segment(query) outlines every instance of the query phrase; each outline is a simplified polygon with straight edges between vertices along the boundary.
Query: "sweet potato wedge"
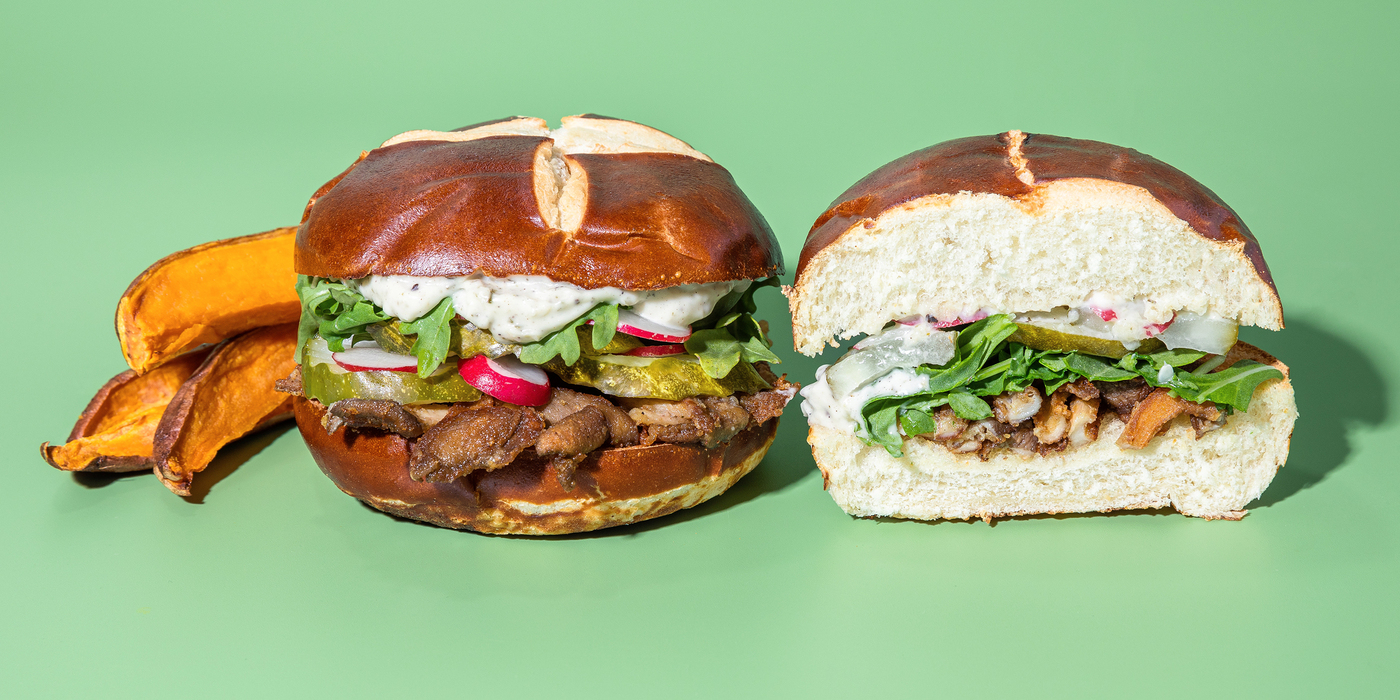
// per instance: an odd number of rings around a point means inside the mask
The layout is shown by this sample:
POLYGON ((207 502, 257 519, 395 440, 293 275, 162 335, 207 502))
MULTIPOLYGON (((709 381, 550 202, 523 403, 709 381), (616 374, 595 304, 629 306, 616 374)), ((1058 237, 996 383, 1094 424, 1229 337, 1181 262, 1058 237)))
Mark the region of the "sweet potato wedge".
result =
POLYGON ((293 358, 297 334, 297 323, 288 323, 251 331, 227 341, 212 351, 207 359, 174 396, 156 428, 154 443, 154 472, 170 490, 180 495, 189 495, 193 476, 209 464, 223 445, 287 415, 291 411, 290 397, 274 390, 274 382, 288 375, 296 365, 293 358))
POLYGON ((64 471, 123 472, 147 469, 152 466, 153 441, 157 426, 168 404, 185 381, 192 376, 210 352, 206 349, 179 356, 142 376, 128 370, 112 378, 97 393, 83 411, 65 443, 54 447, 46 442, 41 447, 42 456, 53 466, 64 471))
POLYGON ((294 289, 293 252, 296 227, 285 227, 262 233, 203 244, 162 258, 135 279, 119 301, 115 323, 124 358, 132 369, 139 375, 175 356, 206 343, 215 343, 252 329, 297 321, 301 308, 294 289))

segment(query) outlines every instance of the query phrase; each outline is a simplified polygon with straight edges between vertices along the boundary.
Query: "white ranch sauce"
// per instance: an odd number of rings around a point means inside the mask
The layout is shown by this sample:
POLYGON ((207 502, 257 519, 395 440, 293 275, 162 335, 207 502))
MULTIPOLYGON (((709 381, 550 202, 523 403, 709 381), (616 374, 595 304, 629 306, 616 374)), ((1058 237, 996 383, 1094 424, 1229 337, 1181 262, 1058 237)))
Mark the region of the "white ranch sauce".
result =
POLYGON ((929 388, 929 377, 907 368, 896 368, 876 380, 846 395, 836 396, 825 376, 828 365, 818 367, 815 380, 798 392, 804 398, 800 409, 810 425, 816 425, 839 430, 854 431, 857 425, 856 418, 864 404, 873 398, 905 396, 925 391, 929 388))
POLYGON ((372 276, 345 282, 390 315, 404 321, 412 321, 428 313, 443 299, 450 297, 457 314, 503 341, 514 343, 534 342, 563 327, 599 303, 617 303, 650 320, 667 325, 685 327, 709 315, 720 298, 734 290, 745 291, 753 281, 744 280, 684 285, 656 290, 628 291, 613 287, 589 289, 539 276, 517 275, 501 278, 474 274, 460 277, 372 276))

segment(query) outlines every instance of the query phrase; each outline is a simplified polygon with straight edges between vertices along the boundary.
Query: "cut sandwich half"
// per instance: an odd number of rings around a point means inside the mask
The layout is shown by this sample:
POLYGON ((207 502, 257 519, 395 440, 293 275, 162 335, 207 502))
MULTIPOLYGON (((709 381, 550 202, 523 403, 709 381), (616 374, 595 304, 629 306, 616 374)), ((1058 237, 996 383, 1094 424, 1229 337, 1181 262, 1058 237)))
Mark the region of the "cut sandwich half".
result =
POLYGON ((784 290, 792 304, 795 348, 811 356, 842 338, 868 335, 802 391, 813 452, 830 495, 851 515, 933 520, 1170 507, 1193 517, 1238 519, 1285 462, 1297 412, 1286 365, 1236 338, 1239 324, 1282 330, 1283 307, 1257 241, 1234 211, 1203 185, 1169 165, 1133 150, 1102 143, 1014 131, 945 142, 903 157, 871 173, 840 196, 815 223, 803 248, 794 285, 784 290))

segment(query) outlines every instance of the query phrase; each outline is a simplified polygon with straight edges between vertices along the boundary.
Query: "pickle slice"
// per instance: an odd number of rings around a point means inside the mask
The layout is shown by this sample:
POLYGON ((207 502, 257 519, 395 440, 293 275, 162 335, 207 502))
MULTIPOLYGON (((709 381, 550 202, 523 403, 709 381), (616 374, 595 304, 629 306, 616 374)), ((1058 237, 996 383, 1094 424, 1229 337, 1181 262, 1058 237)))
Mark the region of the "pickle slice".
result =
POLYGON ((699 395, 712 396, 727 396, 737 392, 752 393, 772 388, 749 363, 741 361, 724 378, 714 379, 705 374, 697 359, 690 355, 650 358, 612 355, 606 356, 590 356, 584 355, 570 367, 557 357, 541 366, 567 383, 592 387, 612 396, 677 400, 699 395))
POLYGON ((414 339, 405 336, 400 330, 398 321, 387 323, 381 323, 370 325, 366 329, 375 342, 386 352, 404 355, 411 355, 414 339))
POLYGON ((520 345, 504 344, 497 341, 489 332, 478 329, 466 329, 453 323, 451 346, 456 349, 458 355, 463 358, 469 358, 482 353, 493 359, 509 354, 518 354, 520 350, 520 345))
POLYGON ((1034 349, 1067 352, 1076 352, 1119 359, 1131 352, 1146 354, 1160 351, 1164 349, 1162 342, 1154 338, 1143 340, 1135 350, 1129 350, 1119 341, 1069 333, 1024 323, 1019 323, 1017 331, 1008 338, 1009 341, 1018 342, 1034 349))
POLYGON ((424 379, 411 372, 381 371, 337 372, 328 364, 307 362, 302 365, 303 388, 306 396, 327 405, 343 399, 356 398, 391 400, 401 404, 443 403, 476 401, 482 398, 482 393, 464 381, 456 370, 455 363, 446 363, 443 369, 424 379))

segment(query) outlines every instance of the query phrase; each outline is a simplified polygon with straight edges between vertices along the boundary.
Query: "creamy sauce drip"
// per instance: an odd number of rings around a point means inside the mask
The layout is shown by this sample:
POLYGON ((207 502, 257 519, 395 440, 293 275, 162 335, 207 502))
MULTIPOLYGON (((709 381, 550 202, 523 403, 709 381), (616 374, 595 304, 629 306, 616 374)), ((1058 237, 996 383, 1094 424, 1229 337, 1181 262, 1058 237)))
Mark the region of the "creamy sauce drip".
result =
POLYGON ((732 291, 744 291, 752 284, 751 280, 683 285, 656 290, 630 291, 612 287, 589 289, 539 276, 517 275, 500 278, 474 274, 460 277, 372 276, 345 282, 390 315, 404 321, 412 321, 428 313, 442 300, 450 297, 457 314, 505 342, 518 343, 534 342, 565 326, 599 303, 616 303, 651 321, 672 326, 685 327, 709 315, 721 298, 732 291))

